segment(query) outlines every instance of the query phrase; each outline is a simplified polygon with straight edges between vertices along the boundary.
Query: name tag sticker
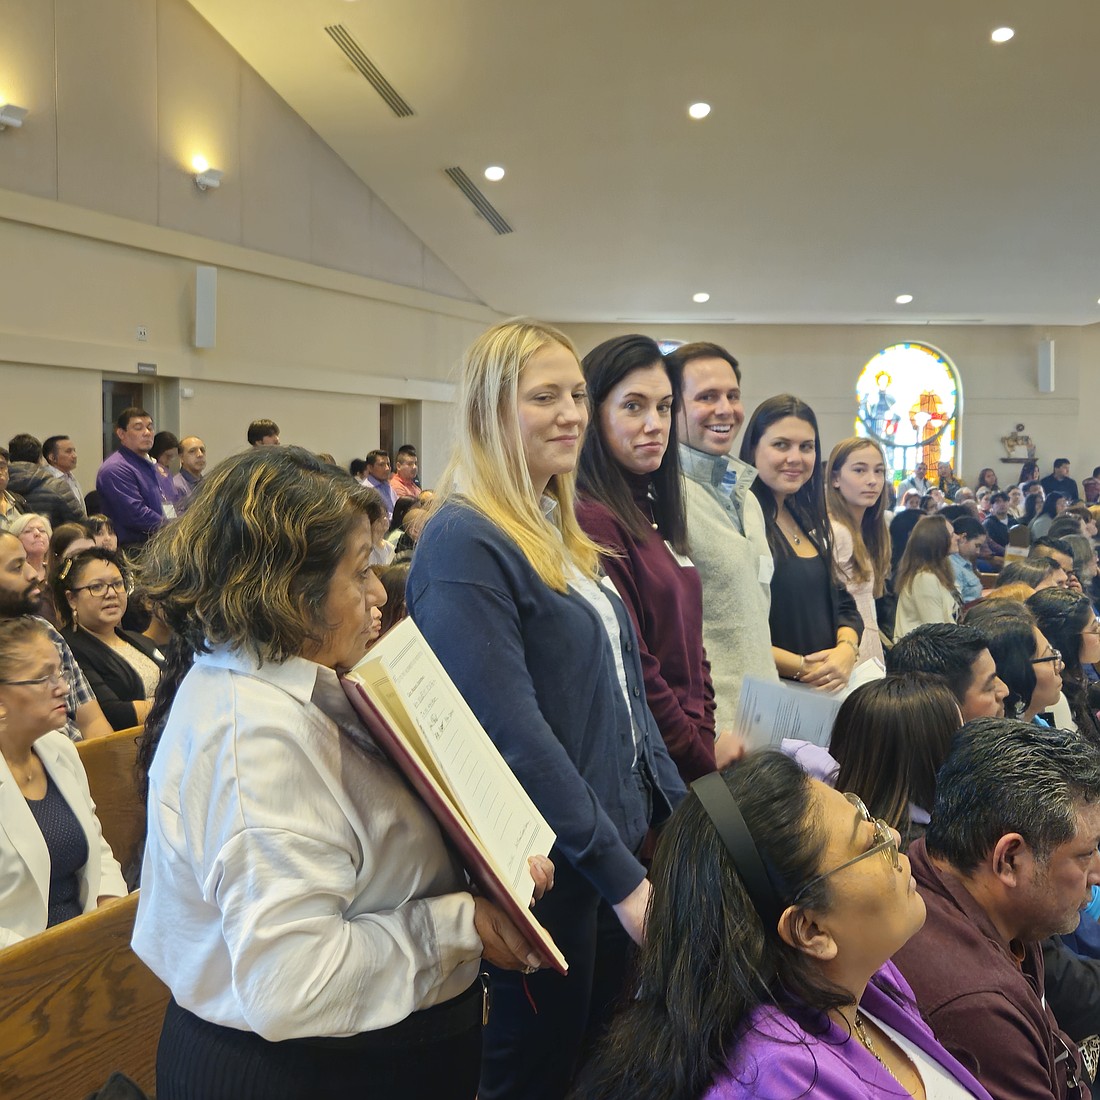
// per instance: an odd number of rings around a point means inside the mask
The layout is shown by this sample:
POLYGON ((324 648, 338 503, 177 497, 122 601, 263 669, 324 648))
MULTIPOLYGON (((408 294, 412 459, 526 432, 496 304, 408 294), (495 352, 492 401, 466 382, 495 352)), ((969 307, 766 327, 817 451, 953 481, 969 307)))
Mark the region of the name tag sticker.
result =
POLYGON ((774 572, 774 561, 770 556, 764 555, 760 555, 759 560, 758 582, 764 585, 770 585, 774 572))
POLYGON ((162 512, 166 519, 173 519, 177 518, 177 514, 173 505, 167 501, 162 501, 162 512))
POLYGON ((694 568, 694 562, 688 557, 678 554, 666 539, 665 544, 669 552, 679 565, 684 568, 694 568))

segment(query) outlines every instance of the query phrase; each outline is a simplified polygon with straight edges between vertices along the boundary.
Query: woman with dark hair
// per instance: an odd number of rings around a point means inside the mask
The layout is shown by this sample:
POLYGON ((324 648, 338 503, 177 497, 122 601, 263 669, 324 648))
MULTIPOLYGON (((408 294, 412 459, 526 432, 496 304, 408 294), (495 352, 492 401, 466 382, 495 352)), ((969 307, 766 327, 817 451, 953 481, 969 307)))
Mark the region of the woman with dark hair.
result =
MULTIPOLYGON (((382 608, 382 615, 379 632, 380 638, 400 622, 408 616, 406 597, 406 586, 410 567, 409 563, 395 563, 377 571, 387 598, 382 608)), ((413 498, 400 498, 398 503, 404 500, 413 498)))
POLYGON ((1036 624, 1036 619, 1027 606, 1010 600, 985 601, 976 604, 966 612, 965 624, 975 627, 985 635, 1000 678, 1010 690, 1004 702, 1006 716, 1027 722, 1036 721, 1040 724, 1047 724, 1039 715, 1051 709, 1058 703, 1062 687, 1062 655, 1051 644, 1036 624))
POLYGON ((1041 484, 1037 481, 1026 482, 1021 487, 1024 495, 1023 510, 1019 523, 1030 526, 1041 510, 1045 500, 1045 494, 1041 484))
POLYGON ((928 516, 921 519, 913 530, 895 575, 894 585, 898 600, 895 638, 900 638, 918 626, 927 623, 948 623, 956 621, 960 602, 949 557, 957 547, 957 538, 950 523, 940 516, 928 516))
POLYGON ((884 595, 891 565, 890 533, 887 528, 888 483, 884 456, 879 445, 865 438, 853 437, 836 444, 831 453, 825 475, 827 508, 831 526, 835 564, 862 617, 863 631, 860 647, 860 661, 872 659, 884 662, 875 601, 884 595))
POLYGON ((409 510, 417 506, 417 500, 415 496, 410 497, 402 496, 396 501, 393 514, 385 537, 388 542, 396 548, 398 542, 405 531, 404 525, 405 517, 409 510))
POLYGON ((1027 482, 1037 481, 1040 475, 1039 468, 1039 462, 1035 459, 1027 459, 1021 467, 1019 483, 1022 485, 1027 482))
MULTIPOLYGON (((258 447, 228 459, 213 471, 180 520, 159 530, 142 554, 142 586, 174 632, 170 657, 140 749, 148 787, 148 830, 133 948, 172 992, 158 1048, 156 1095, 162 1100, 262 1097, 275 1100, 371 1094, 473 1099, 477 1089, 483 997, 478 975, 482 955, 502 967, 529 968, 528 950, 504 914, 484 898, 474 898, 435 821, 361 727, 337 676, 358 662, 377 633, 384 593, 370 566, 371 524, 384 513, 379 495, 297 447, 258 447)), ((538 872, 537 895, 548 879, 545 866, 538 872)))
POLYGON ((751 488, 763 510, 767 539, 775 564, 771 585, 770 622, 774 661, 781 676, 831 691, 846 686, 858 658, 863 621, 855 602, 835 573, 823 488, 821 447, 816 418, 811 408, 795 396, 786 394, 769 398, 756 408, 746 428, 739 457, 755 467, 759 473, 751 488))
MULTIPOLYGON (((1058 516, 1064 511, 1067 505, 1066 497, 1058 491, 1053 491, 1047 494, 1041 508, 1030 521, 1029 527, 1033 541, 1047 535, 1054 520, 1058 516)), ((1030 502, 1033 498, 1028 498, 1030 502)))
POLYGON ((114 552, 118 549, 117 536, 110 518, 103 514, 93 514, 88 516, 86 524, 95 545, 114 552))
POLYGON ((1077 730, 1094 742, 1100 743, 1100 724, 1097 720, 1097 707, 1089 696, 1090 683, 1082 666, 1100 663, 1100 624, 1087 597, 1080 592, 1054 587, 1037 592, 1027 600, 1026 606, 1035 617, 1038 628, 1062 657, 1062 690, 1077 730))
POLYGON ((653 864, 654 892, 635 997, 621 1013, 576 1096, 577 1100, 791 1100, 851 1100, 856 1097, 939 1096, 989 1098, 981 1084, 945 1050, 919 1015, 911 989, 889 960, 925 923, 924 902, 915 889, 907 857, 897 851, 897 834, 866 811, 860 800, 809 778, 793 760, 775 752, 758 752, 736 767, 700 779, 661 834, 653 864))
POLYGON ((601 563, 624 602, 637 632, 647 700, 670 754, 686 782, 716 769, 714 694, 702 641, 702 590, 698 573, 690 560, 673 407, 673 385, 657 344, 643 335, 611 338, 591 351, 582 361, 593 417, 579 458, 577 516, 584 531, 605 550, 601 563))
POLYGON ((991 493, 1000 491, 996 473, 994 469, 986 467, 980 470, 975 487, 977 489, 987 488, 991 493))
POLYGON ((834 786, 839 790, 856 792, 874 816, 881 818, 900 833, 902 850, 925 831, 934 800, 936 773, 947 756, 952 737, 963 724, 958 701, 941 677, 919 673, 895 674, 857 688, 843 703, 834 722, 829 750, 839 765, 834 786))
POLYGON ((160 677, 163 661, 155 645, 142 635, 122 628, 121 623, 128 605, 128 582, 118 558, 107 550, 93 547, 54 564, 50 581, 62 634, 87 677, 97 700, 115 731, 141 725, 148 715, 160 677))

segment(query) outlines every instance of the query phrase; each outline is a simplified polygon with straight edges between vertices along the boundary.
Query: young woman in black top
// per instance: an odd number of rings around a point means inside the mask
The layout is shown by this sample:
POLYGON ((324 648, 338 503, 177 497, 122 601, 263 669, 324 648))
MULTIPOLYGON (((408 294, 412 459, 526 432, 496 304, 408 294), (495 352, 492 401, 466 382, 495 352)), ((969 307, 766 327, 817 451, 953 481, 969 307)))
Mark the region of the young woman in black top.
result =
POLYGON ((751 487, 764 512, 768 542, 774 559, 770 620, 773 655, 780 675, 829 691, 846 686, 859 654, 862 620, 853 599, 835 575, 824 497, 820 440, 814 410, 792 394, 771 396, 756 409, 747 425, 739 457, 757 468, 758 476, 751 487))

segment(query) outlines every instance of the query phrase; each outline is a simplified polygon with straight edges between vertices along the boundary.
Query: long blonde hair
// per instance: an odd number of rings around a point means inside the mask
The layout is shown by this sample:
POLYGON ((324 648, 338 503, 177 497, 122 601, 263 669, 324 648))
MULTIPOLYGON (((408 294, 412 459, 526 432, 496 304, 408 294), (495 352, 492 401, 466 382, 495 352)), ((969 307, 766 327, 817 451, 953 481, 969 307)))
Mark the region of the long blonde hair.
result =
POLYGON ((827 510, 831 520, 842 524, 852 536, 853 550, 852 572, 853 580, 860 582, 873 581, 873 593, 876 598, 883 594, 891 566, 891 542, 886 520, 886 512, 888 505, 888 490, 885 476, 878 500, 865 511, 861 524, 857 526, 847 503, 838 489, 833 484, 834 477, 845 465, 852 454, 864 448, 874 448, 885 469, 885 458, 881 449, 874 441, 864 437, 850 437, 836 444, 831 452, 826 469, 825 487, 827 510))
POLYGON ((452 456, 440 480, 433 511, 453 496, 476 509, 514 541, 545 585, 564 593, 574 569, 593 578, 598 574, 599 547, 584 535, 574 515, 575 473, 552 475, 544 493, 558 503, 553 516, 545 517, 524 456, 518 414, 518 380, 533 356, 551 344, 559 344, 577 357, 577 351, 567 336, 550 326, 530 320, 512 320, 495 325, 480 336, 467 351, 462 362, 459 401, 460 422, 452 456))

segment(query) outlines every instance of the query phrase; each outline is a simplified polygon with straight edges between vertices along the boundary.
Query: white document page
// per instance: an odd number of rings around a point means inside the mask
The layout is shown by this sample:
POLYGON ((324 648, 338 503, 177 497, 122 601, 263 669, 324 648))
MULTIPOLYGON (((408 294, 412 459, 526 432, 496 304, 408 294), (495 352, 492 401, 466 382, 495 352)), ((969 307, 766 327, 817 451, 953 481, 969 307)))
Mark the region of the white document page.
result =
POLYGON ((511 771, 411 619, 406 619, 389 632, 352 671, 404 727, 410 723, 416 732, 410 740, 419 753, 430 753, 425 763, 442 782, 472 829, 503 873, 516 896, 526 905, 534 891, 527 860, 530 855, 549 853, 556 836, 511 771))
POLYGON ((836 715, 844 699, 860 686, 884 676, 882 664, 872 659, 856 667, 845 689, 834 692, 825 692, 797 682, 786 680, 775 682, 748 677, 744 678, 733 731, 742 737, 748 749, 769 747, 779 748, 784 738, 798 739, 828 748, 836 715))

